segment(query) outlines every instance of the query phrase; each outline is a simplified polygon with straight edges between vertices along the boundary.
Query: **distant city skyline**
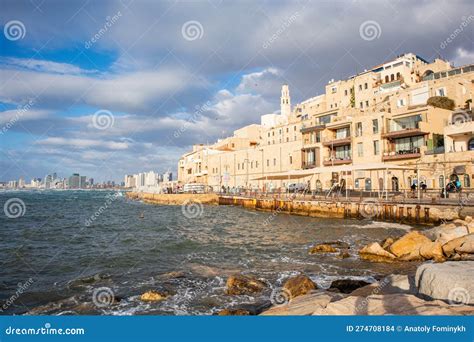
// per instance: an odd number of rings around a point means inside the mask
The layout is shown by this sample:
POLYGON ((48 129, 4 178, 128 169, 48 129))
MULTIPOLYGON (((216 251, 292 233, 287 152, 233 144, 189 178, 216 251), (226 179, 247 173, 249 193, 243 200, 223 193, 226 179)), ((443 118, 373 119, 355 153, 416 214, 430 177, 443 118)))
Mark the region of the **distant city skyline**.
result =
POLYGON ((292 99, 295 103, 322 93, 329 79, 344 79, 374 65, 411 51, 430 60, 440 56, 458 66, 474 60, 472 3, 468 1, 445 2, 373 1, 367 6, 355 1, 314 3, 309 1, 263 3, 253 2, 98 2, 78 1, 36 3, 26 0, 7 0, 0 14, 2 29, 0 33, 0 180, 31 179, 60 168, 63 175, 75 173, 90 175, 100 182, 107 180, 123 181, 123 175, 145 170, 170 170, 175 175, 177 160, 196 143, 212 143, 239 128, 259 121, 260 115, 278 112, 281 84, 288 84, 292 90, 292 99), (229 18, 238 18, 238 23, 229 23, 229 18), (157 13, 164 14, 157 21, 157 13))

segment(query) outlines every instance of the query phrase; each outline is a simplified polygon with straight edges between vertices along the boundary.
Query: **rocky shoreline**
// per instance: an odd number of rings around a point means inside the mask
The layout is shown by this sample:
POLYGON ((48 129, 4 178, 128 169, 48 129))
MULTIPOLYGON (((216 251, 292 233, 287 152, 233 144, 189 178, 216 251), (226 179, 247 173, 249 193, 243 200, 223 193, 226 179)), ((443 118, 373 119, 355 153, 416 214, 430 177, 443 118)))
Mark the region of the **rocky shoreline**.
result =
MULTIPOLYGON (((400 315, 474 315, 474 220, 468 215, 464 220, 459 219, 422 232, 412 231, 397 239, 390 237, 381 242, 373 242, 359 250, 359 258, 373 262, 402 262, 425 261, 417 269, 415 274, 405 275, 390 275, 372 284, 357 280, 343 279, 334 281, 328 290, 318 289, 316 284, 307 276, 302 274, 287 279, 281 288, 274 289, 271 296, 272 307, 265 311, 260 315, 383 315, 387 314, 400 315)), ((227 278, 227 294, 243 294, 261 291, 264 286, 262 280, 248 276, 238 275, 227 278)), ((309 254, 328 253, 335 253, 342 258, 346 257, 349 246, 339 240, 315 245, 309 250, 309 254)), ((250 311, 240 308, 221 310, 220 315, 250 315, 250 311)))

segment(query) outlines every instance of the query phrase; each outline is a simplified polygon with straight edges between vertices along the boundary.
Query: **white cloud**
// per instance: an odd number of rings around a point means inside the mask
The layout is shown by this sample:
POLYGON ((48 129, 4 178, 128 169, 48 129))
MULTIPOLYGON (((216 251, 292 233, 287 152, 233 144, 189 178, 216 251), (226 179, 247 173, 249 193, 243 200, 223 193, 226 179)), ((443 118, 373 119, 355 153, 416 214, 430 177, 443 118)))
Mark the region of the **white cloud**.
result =
POLYGON ((474 63, 474 51, 468 51, 462 48, 458 48, 452 62, 456 66, 460 66, 474 63))
POLYGON ((109 141, 86 139, 79 139, 71 138, 73 139, 58 137, 48 137, 48 138, 37 141, 37 145, 47 145, 68 147, 72 147, 78 149, 88 149, 103 148, 111 150, 127 150, 131 145, 127 142, 121 142, 109 141))
POLYGON ((27 59, 19 58, 10 57, 6 58, 0 58, 0 63, 8 66, 9 67, 17 67, 23 69, 49 73, 68 74, 80 74, 97 73, 97 70, 86 70, 74 65, 66 63, 60 63, 51 61, 34 59, 27 59))

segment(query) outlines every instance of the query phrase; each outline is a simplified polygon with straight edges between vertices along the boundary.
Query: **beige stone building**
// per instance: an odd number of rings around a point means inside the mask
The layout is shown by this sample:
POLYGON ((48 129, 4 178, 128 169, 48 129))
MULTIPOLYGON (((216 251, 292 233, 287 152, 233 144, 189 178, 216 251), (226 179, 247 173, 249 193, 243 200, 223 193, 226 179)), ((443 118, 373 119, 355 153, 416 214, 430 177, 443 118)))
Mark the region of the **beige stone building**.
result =
POLYGON ((240 187, 265 190, 285 189, 289 183, 301 183, 310 184, 312 189, 329 189, 333 183, 344 179, 348 189, 372 191, 408 189, 414 180, 425 182, 429 189, 441 189, 451 179, 458 178, 465 188, 470 188, 474 174, 474 125, 471 107, 474 84, 474 64, 455 68, 445 61, 438 59, 430 63, 418 56, 409 53, 344 80, 328 82, 324 94, 291 106, 290 91, 287 85, 283 85, 280 106, 280 114, 263 114, 260 124, 253 124, 235 131, 233 136, 218 141, 211 145, 194 145, 192 151, 182 156, 178 165, 178 182, 183 183, 203 183, 217 189, 223 187, 240 187), (304 176, 297 178, 284 176, 298 170, 303 170, 304 176), (393 165, 404 165, 406 170, 396 169, 393 165), (341 165, 346 165, 345 171, 339 171, 341 165))

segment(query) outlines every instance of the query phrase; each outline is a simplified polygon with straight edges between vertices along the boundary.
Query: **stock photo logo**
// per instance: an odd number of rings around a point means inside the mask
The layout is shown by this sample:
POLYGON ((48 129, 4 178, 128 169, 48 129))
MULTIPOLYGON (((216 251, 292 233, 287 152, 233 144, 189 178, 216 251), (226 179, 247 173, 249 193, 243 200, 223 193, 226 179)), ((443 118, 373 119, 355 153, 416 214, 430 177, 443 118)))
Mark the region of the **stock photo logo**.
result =
POLYGON ((363 40, 370 41, 380 38, 382 31, 380 24, 376 21, 372 20, 369 20, 362 23, 359 28, 359 32, 360 36, 363 40))
POLYGON ((374 198, 366 198, 368 199, 364 199, 361 203, 360 213, 363 217, 367 219, 371 219, 375 217, 377 214, 377 210, 379 202, 379 200, 374 198))
POLYGON ((187 218, 189 219, 193 219, 202 216, 204 209, 203 204, 199 201, 197 200, 193 200, 189 199, 184 202, 181 207, 182 214, 187 218))
POLYGON ((95 289, 94 290, 92 296, 92 300, 95 306, 99 308, 105 308, 111 305, 115 302, 115 296, 114 292, 111 288, 107 287, 100 287, 95 289))
POLYGON ((21 217, 25 215, 26 211, 26 206, 24 202, 24 201, 19 198, 10 198, 5 202, 4 207, 4 214, 9 218, 13 219, 21 217))
POLYGON ((26 28, 24 24, 21 21, 17 20, 14 20, 7 22, 4 27, 4 34, 6 38, 7 39, 11 41, 17 41, 23 39, 26 35, 26 28))
POLYGON ((455 287, 450 290, 448 294, 448 301, 450 305, 457 306, 461 306, 469 304, 471 299, 469 291, 467 289, 460 287, 455 287))
POLYGON ((192 41, 200 39, 202 39, 204 34, 204 29, 202 25, 199 21, 193 20, 184 23, 182 26, 181 32, 184 39, 188 41, 192 41))
POLYGON ((109 110, 101 109, 94 114, 92 118, 92 124, 94 128, 101 130, 106 130, 112 127, 113 127, 115 120, 114 115, 109 110))
POLYGON ((270 300, 273 305, 277 306, 284 305, 289 303, 291 299, 291 292, 285 288, 281 287, 276 287, 278 288, 273 289, 270 296, 270 300))

